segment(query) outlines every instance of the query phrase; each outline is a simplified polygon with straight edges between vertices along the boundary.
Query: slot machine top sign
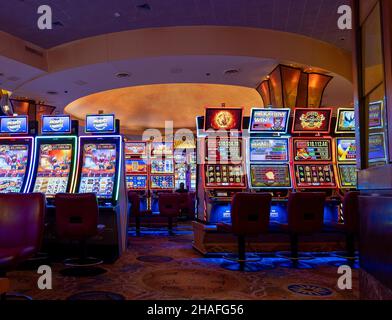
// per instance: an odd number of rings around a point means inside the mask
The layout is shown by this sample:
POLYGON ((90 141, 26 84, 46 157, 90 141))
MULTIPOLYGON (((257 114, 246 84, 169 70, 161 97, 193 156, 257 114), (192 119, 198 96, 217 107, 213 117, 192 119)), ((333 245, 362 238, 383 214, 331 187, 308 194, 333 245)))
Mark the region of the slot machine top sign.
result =
POLYGON ((27 134, 28 132, 28 125, 27 116, 18 116, 14 117, 0 117, 0 133, 5 134, 27 134))
POLYGON ((86 133, 115 133, 115 118, 114 114, 110 114, 108 115, 87 115, 86 118, 86 125, 85 129, 86 133))
POLYGON ((252 133, 287 133, 288 122, 290 114, 290 109, 259 109, 253 108, 251 114, 251 118, 249 131, 252 133))
POLYGON ((47 116, 43 115, 42 118, 42 130, 41 128, 42 133, 58 133, 56 134, 63 133, 70 133, 71 131, 71 121, 70 116, 66 115, 56 116, 47 116))
POLYGON ((146 142, 126 142, 125 145, 125 152, 127 155, 138 156, 145 156, 146 154, 146 142))
POLYGON ((332 109, 328 108, 316 109, 306 109, 296 108, 294 115, 293 128, 292 133, 322 133, 326 134, 330 133, 330 127, 331 121, 332 109))
POLYGON ((355 118, 355 113, 354 109, 338 109, 337 119, 335 132, 338 134, 341 133, 354 133, 355 131, 355 123, 356 125, 355 118))
POLYGON ((231 131, 229 130, 242 131, 242 120, 243 108, 206 108, 205 121, 205 130, 213 130, 215 131, 220 130, 224 130, 231 131))

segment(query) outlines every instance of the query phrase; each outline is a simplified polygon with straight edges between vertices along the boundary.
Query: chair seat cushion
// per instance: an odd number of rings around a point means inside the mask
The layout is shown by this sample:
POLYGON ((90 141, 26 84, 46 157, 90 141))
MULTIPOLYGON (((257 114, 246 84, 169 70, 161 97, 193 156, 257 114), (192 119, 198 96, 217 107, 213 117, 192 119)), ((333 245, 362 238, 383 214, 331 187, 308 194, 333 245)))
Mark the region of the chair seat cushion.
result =
POLYGON ((233 229, 231 224, 223 223, 218 223, 217 226, 217 230, 218 232, 231 233, 233 232, 233 229))

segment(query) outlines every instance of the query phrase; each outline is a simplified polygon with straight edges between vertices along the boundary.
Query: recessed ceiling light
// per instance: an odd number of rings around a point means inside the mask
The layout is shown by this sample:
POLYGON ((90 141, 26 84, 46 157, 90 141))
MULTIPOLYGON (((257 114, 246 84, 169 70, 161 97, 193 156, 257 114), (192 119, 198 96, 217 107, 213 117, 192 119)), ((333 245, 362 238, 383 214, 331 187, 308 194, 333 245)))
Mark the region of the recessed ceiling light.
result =
POLYGON ((136 7, 141 10, 147 11, 151 11, 151 7, 148 3, 144 3, 144 4, 137 5, 136 7))
POLYGON ((47 91, 46 93, 49 95, 58 95, 58 92, 56 91, 47 91))
POLYGON ((122 15, 118 12, 115 12, 114 15, 114 17, 118 18, 122 15))
POLYGON ((238 69, 229 69, 225 71, 224 74, 227 75, 233 75, 238 73, 241 71, 238 69))
POLYGON ((183 72, 183 69, 179 67, 174 67, 170 69, 170 73, 175 74, 179 74, 183 72))
POLYGON ((118 78, 128 78, 132 75, 130 73, 126 72, 119 72, 118 74, 117 72, 115 76, 118 78))
POLYGON ((64 27, 64 24, 60 21, 56 21, 52 23, 54 25, 52 26, 59 27, 64 27))

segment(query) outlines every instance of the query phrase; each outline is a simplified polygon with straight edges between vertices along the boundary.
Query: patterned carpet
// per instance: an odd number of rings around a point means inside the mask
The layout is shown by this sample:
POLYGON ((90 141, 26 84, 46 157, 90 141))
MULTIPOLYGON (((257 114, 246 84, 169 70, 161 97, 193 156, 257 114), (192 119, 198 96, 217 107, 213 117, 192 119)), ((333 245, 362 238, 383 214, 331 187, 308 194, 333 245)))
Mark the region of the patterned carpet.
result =
MULTIPOLYGON (((337 269, 333 264, 339 262, 339 258, 322 258, 308 262, 316 268, 308 270, 296 270, 279 267, 274 269, 254 273, 236 272, 223 269, 221 265, 224 260, 220 257, 205 258, 192 249, 192 233, 190 224, 183 224, 178 227, 175 236, 168 237, 166 230, 153 230, 143 229, 142 237, 136 237, 134 233, 130 232, 129 249, 115 264, 102 266, 108 271, 98 276, 81 278, 73 277, 64 277, 58 272, 64 267, 60 264, 53 264, 53 290, 46 290, 42 291, 37 288, 37 280, 39 276, 35 271, 16 271, 8 274, 12 284, 12 290, 27 294, 38 300, 55 299, 81 299, 100 300, 135 299, 148 300, 189 299, 273 299, 345 299, 358 299, 358 271, 353 269, 353 290, 342 291, 337 288, 337 282, 338 278, 337 269)), ((265 260, 276 265, 283 261, 276 258, 266 258, 265 260)))

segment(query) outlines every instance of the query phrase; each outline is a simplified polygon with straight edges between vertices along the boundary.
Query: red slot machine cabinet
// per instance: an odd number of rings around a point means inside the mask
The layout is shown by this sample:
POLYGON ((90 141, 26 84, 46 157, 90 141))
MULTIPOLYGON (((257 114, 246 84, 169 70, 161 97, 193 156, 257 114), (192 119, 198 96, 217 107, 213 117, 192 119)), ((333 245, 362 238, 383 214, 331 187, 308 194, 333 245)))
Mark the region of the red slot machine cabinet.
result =
POLYGON ((303 192, 316 191, 322 191, 326 193, 327 197, 325 212, 325 221, 337 221, 339 214, 339 209, 340 199, 337 192, 338 184, 336 170, 333 140, 330 134, 331 128, 332 108, 326 108, 312 109, 304 108, 298 108, 294 109, 292 136, 290 145, 291 149, 291 168, 294 185, 295 190, 303 192))
POLYGON ((189 137, 186 135, 182 135, 178 140, 175 136, 174 143, 174 160, 175 182, 175 189, 179 189, 181 183, 184 183, 186 189, 190 192, 196 192, 196 145, 193 136, 189 137))
POLYGON ((147 142, 139 141, 126 141, 124 145, 125 151, 125 171, 127 190, 130 191, 134 191, 139 194, 140 202, 140 210, 145 211, 149 210, 150 206, 149 187, 148 161, 147 142))
POLYGON ((149 158, 149 186, 151 194, 151 209, 153 214, 159 214, 159 193, 169 193, 173 192, 175 187, 174 174, 174 169, 173 142, 159 142, 153 141, 150 143, 149 158))
POLYGON ((243 112, 243 108, 206 108, 204 123, 204 131, 203 136, 199 137, 198 144, 199 159, 202 163, 198 165, 198 182, 197 186, 198 208, 198 221, 207 224, 213 225, 220 222, 230 222, 230 218, 231 200, 235 193, 243 191, 247 189, 246 173, 245 166, 245 147, 242 138, 243 120, 242 116, 243 112))
POLYGON ((290 160, 289 143, 290 135, 287 134, 290 117, 290 109, 285 109, 281 108, 277 109, 253 108, 251 112, 249 131, 249 137, 247 140, 247 154, 248 184, 250 189, 254 192, 268 192, 272 194, 273 198, 271 209, 271 221, 275 221, 283 223, 287 221, 287 204, 288 196, 293 187, 290 169, 290 160))

